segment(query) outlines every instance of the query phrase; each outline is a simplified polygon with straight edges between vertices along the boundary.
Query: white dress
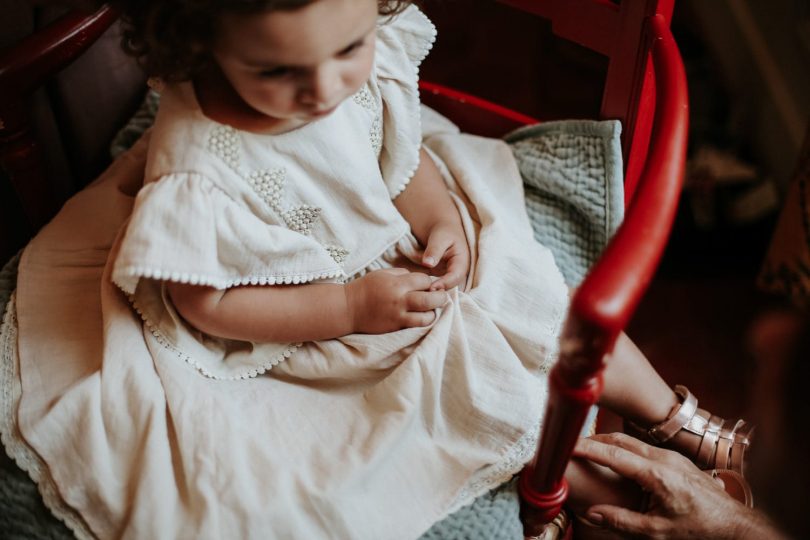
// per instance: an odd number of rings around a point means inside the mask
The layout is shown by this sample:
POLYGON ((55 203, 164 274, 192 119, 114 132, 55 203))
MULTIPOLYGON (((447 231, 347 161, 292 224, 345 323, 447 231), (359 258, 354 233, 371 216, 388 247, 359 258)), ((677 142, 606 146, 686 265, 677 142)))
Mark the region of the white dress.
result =
POLYGON ((369 83, 330 116, 286 134, 269 136, 241 132, 203 117, 189 84, 166 88, 146 156, 145 140, 113 164, 100 180, 73 199, 26 250, 20 264, 18 289, 5 320, 0 409, 6 451, 33 472, 47 503, 79 536, 146 538, 415 538, 444 516, 509 478, 531 457, 546 393, 546 373, 554 358, 559 329, 567 304, 567 290, 549 252, 534 242, 524 207, 521 180, 508 148, 501 142, 463 135, 428 111, 421 127, 416 73, 434 38, 433 25, 413 6, 378 29, 375 69, 369 83), (431 327, 305 343, 252 343, 212 338, 192 329, 177 315, 163 292, 165 280, 218 287, 345 281, 374 269, 406 264, 419 247, 392 202, 416 170, 421 143, 436 160, 460 212, 472 255, 471 271, 463 290, 454 289, 431 327))

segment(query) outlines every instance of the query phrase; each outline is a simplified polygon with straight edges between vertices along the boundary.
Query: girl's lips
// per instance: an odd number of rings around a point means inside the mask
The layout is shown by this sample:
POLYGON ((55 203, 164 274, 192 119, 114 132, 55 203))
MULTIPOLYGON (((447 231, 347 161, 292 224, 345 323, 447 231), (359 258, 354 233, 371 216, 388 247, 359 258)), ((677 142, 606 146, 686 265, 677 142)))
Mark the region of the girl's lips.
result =
POLYGON ((337 107, 336 106, 328 109, 316 111, 313 111, 310 115, 310 116, 315 117, 321 117, 326 116, 334 112, 337 107))

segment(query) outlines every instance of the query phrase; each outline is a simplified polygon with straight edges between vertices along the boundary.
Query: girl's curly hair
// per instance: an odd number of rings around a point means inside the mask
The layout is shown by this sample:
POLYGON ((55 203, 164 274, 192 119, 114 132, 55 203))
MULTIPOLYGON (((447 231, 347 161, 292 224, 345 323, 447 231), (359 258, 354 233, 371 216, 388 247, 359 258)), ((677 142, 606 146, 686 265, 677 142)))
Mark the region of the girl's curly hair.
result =
MULTIPOLYGON (((242 14, 278 10, 293 10, 310 4, 317 0, 111 0, 111 4, 122 13, 123 29, 122 46, 125 52, 137 58, 149 76, 156 76, 168 82, 187 80, 211 61, 210 52, 217 33, 216 22, 223 13, 238 13, 242 14)), ((412 0, 377 0, 379 14, 389 16, 397 14, 410 4, 412 0)))

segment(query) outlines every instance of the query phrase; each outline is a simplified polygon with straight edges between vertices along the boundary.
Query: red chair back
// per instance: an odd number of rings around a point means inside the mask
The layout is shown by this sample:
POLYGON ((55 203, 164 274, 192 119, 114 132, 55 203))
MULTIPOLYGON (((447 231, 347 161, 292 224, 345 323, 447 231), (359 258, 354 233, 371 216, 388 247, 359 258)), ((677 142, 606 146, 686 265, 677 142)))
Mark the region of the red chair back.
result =
MULTIPOLYGON (((563 474, 588 412, 600 394, 604 360, 630 318, 655 271, 674 220, 685 161, 688 121, 688 101, 685 76, 680 56, 669 29, 674 0, 498 0, 505 4, 550 21, 551 31, 608 59, 597 118, 621 120, 625 176, 626 219, 601 257, 574 294, 562 338, 560 358, 551 373, 549 401, 536 455, 521 477, 522 515, 527 535, 535 535, 558 514, 568 494, 563 474)), ((486 135, 497 135, 534 121, 532 117, 434 83, 422 82, 423 101, 458 122, 463 129, 486 135)))
POLYGON ((44 150, 34 128, 33 95, 56 74, 79 57, 110 27, 117 17, 106 5, 94 13, 71 12, 11 46, 0 51, 0 261, 4 262, 46 223, 52 218, 70 194, 64 192, 64 187, 49 179, 44 150))

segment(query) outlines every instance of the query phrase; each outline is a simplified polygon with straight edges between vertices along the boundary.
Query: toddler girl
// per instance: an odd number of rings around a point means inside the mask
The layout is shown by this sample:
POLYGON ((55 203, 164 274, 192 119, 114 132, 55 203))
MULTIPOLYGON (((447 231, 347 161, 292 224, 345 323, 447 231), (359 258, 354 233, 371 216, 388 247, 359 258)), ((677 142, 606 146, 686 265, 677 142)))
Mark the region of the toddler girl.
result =
MULTIPOLYGON (((126 45, 163 84, 160 110, 150 137, 142 187, 132 203, 125 186, 135 173, 119 161, 97 186, 75 200, 27 252, 21 265, 17 304, 22 392, 19 427, 28 444, 43 458, 63 512, 73 527, 100 536, 166 537, 415 538, 444 516, 511 477, 532 455, 568 291, 548 251, 534 242, 524 207, 520 177, 504 143, 462 135, 440 120, 423 144, 416 70, 434 42, 435 28, 415 6, 382 0, 136 0, 121 3, 128 30, 126 45), (67 309, 80 297, 88 298, 89 320, 76 322, 67 309), (25 375, 46 372, 50 358, 60 358, 59 378, 25 375), (69 222, 80 238, 59 236, 69 222), (53 328, 47 340, 36 339, 38 328, 53 328), (82 267, 105 269, 65 278, 82 267), (79 226, 90 213, 101 226, 79 226)), ((642 426, 678 422, 679 400, 626 338, 621 338, 606 373, 603 404, 642 426)), ((673 439, 683 450, 697 450, 702 436, 681 431, 673 439)), ((582 491, 586 481, 574 475, 573 492, 582 491)))

